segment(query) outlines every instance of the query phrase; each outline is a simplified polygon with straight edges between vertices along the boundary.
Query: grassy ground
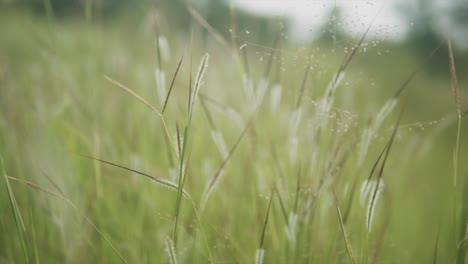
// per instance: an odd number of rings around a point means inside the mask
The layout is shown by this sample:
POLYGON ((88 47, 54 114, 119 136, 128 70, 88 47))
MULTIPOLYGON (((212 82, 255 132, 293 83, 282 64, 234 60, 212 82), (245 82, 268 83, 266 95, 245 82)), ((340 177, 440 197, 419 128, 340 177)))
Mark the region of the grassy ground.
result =
MULTIPOLYGON (((421 63, 397 45, 382 43, 352 55, 351 45, 343 41, 335 52, 323 45, 281 43, 277 48, 255 46, 241 30, 235 50, 216 41, 209 32, 207 41, 199 37, 205 30, 194 20, 194 38, 162 29, 159 33, 167 39, 169 50, 155 44, 155 32, 150 19, 137 25, 96 25, 73 21, 51 21, 16 12, 0 14, 0 152, 2 158, 0 204, 0 263, 115 263, 120 260, 132 263, 253 263, 300 263, 464 263, 466 256, 465 232, 467 225, 468 167, 463 161, 468 148, 464 131, 468 131, 465 118, 461 120, 458 160, 454 153, 458 124, 449 75, 449 58, 445 73, 435 75, 422 70, 406 86, 402 86, 421 63), (346 67, 343 58, 352 58, 346 67), (131 172, 130 168, 148 175, 131 172), (402 87, 404 92, 395 94, 402 87)), ((460 80, 461 98, 467 98, 465 82, 460 80)))

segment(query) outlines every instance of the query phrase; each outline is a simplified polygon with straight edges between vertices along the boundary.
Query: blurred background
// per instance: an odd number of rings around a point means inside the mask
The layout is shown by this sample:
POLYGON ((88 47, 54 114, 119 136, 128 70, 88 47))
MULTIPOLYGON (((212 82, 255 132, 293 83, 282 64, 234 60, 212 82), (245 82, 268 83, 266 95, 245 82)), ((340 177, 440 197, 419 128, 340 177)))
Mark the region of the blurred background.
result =
POLYGON ((370 35, 376 37, 386 37, 393 41, 412 42, 416 45, 428 45, 442 39, 451 39, 457 47, 463 50, 467 50, 467 5, 465 0, 433 0, 429 1, 417 0, 404 1, 400 0, 348 1, 322 0, 296 0, 292 1, 270 0, 259 0, 251 1, 241 0, 161 1, 138 0, 134 1, 112 0, 83 0, 79 1, 71 0, 3 0, 1 4, 3 9, 7 8, 26 11, 39 16, 54 17, 61 19, 78 19, 100 23, 133 16, 135 20, 153 11, 175 30, 185 32, 189 30, 191 19, 185 6, 190 5, 197 8, 207 21, 225 35, 230 24, 229 11, 231 7, 235 8, 240 22, 251 25, 260 24, 266 25, 271 23, 274 19, 280 17, 288 29, 288 33, 296 39, 316 39, 332 31, 327 26, 333 21, 337 21, 334 30, 336 34, 360 35, 365 31, 370 21, 378 14, 370 35))
POLYGON ((344 34, 362 34, 366 29, 369 22, 378 14, 378 18, 370 34, 375 37, 387 37, 391 40, 416 43, 414 45, 427 45, 440 39, 452 39, 457 47, 463 50, 467 50, 467 5, 465 0, 433 0, 429 1, 417 0, 404 1, 400 0, 348 1, 322 0, 296 0, 292 1, 270 0, 260 0, 252 1, 240 0, 162 1, 135 0, 135 1, 111 0, 4 0, 1 3, 3 9, 7 8, 31 12, 37 16, 55 17, 59 19, 78 19, 100 23, 132 16, 137 19, 153 11, 175 30, 182 31, 189 31, 191 18, 186 9, 187 4, 196 7, 210 24, 225 34, 230 24, 228 13, 230 7, 235 8, 241 22, 249 25, 262 24, 270 24, 277 17, 281 17, 290 34, 298 39, 316 39, 331 30, 327 26, 333 17, 335 31, 344 34))
MULTIPOLYGON (((115 0, 2 0, 1 4, 3 16, 20 13, 48 21, 50 28, 58 23, 77 23, 81 22, 96 26, 132 27, 143 31, 148 37, 156 35, 156 28, 162 32, 169 31, 175 36, 188 39, 190 32, 200 27, 192 18, 187 6, 193 6, 205 20, 226 39, 232 38, 232 19, 229 12, 235 9, 237 27, 242 30, 236 33, 238 38, 244 38, 261 45, 271 47, 280 30, 282 39, 290 43, 321 43, 329 47, 342 50, 364 34, 370 24, 372 24, 366 40, 377 41, 380 53, 389 52, 392 46, 399 50, 403 49, 419 60, 424 60, 442 41, 451 40, 457 52, 459 72, 465 71, 468 46, 468 3, 464 0, 433 0, 429 1, 419 0, 375 0, 371 1, 305 0, 284 1, 278 0, 205 0, 195 1, 185 0, 163 1, 137 0, 133 1, 115 0)), ((446 52, 442 50, 434 55, 426 69, 438 74, 447 70, 446 52)), ((205 35, 205 39, 209 39, 209 32, 200 29, 200 34, 205 35)), ((366 57, 373 57, 374 52, 366 57)))

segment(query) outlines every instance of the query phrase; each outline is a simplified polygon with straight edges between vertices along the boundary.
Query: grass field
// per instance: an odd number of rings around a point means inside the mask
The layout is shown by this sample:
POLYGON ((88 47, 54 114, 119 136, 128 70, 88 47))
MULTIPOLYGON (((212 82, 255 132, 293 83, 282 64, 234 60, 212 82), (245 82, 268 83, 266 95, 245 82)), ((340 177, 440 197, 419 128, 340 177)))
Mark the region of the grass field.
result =
MULTIPOLYGON (((198 19, 193 19, 193 34, 177 33, 163 27, 156 33, 150 18, 140 23, 94 24, 76 20, 49 20, 23 12, 0 11, 0 177, 0 263, 423 263, 467 263, 468 180, 466 123, 467 81, 457 64, 457 52, 453 52, 452 74, 448 55, 442 73, 434 74, 406 48, 398 44, 367 39, 340 41, 335 49, 321 43, 293 43, 285 40, 276 45, 256 45, 242 27, 232 39, 219 38, 198 19)), ((445 42, 438 52, 450 54, 445 42)))

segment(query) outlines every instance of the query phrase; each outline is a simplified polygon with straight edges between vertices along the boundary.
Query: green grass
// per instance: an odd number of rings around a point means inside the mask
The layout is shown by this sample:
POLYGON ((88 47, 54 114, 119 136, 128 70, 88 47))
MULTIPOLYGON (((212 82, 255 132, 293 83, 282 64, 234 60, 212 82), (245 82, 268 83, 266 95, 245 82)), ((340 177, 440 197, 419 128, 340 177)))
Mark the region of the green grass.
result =
POLYGON ((450 74, 449 57, 445 73, 433 75, 420 66, 425 64, 410 56, 404 46, 388 43, 353 52, 348 41, 338 41, 335 52, 319 43, 297 43, 272 39, 270 47, 256 45, 240 32, 242 39, 228 40, 204 22, 196 10, 191 10, 193 17, 193 36, 158 27, 157 34, 150 18, 136 25, 122 21, 105 24, 86 23, 79 20, 52 21, 22 12, 0 13, 0 154, 3 158, 0 203, 0 263, 115 263, 121 261, 131 263, 398 263, 462 263, 466 255, 466 242, 468 167, 463 161, 468 148, 463 131, 467 131, 466 118, 459 115, 466 110, 466 85, 460 80, 458 112, 453 111, 453 100, 450 74), (155 44, 155 36, 166 38, 171 52, 164 51, 164 42, 155 44), (229 43, 241 43, 234 50, 229 43), (378 55, 379 49, 391 52, 378 55))

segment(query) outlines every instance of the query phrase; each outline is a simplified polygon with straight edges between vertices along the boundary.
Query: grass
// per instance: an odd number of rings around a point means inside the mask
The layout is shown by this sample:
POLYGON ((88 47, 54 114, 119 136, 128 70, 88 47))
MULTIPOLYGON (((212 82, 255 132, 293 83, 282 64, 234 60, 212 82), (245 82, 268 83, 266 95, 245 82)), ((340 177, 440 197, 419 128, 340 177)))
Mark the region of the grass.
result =
POLYGON ((0 162, 2 166, 2 172, 10 204, 10 206, 12 213, 14 217, 16 227, 23 252, 25 258, 23 259, 27 262, 29 262, 29 258, 28 247, 26 246, 27 242, 25 238, 26 229, 24 223, 22 216, 20 211, 14 194, 9 182, 9 178, 6 173, 5 168, 3 161, 3 160, 0 156, 0 162))
MULTIPOLYGON (((455 63, 452 46, 450 40, 448 43, 448 48, 450 71, 451 80, 452 86, 452 90, 455 101, 455 106, 457 111, 458 121, 456 139, 454 150, 453 159, 453 184, 454 206, 453 204, 454 212, 453 217, 454 221, 455 237, 455 241, 463 241, 466 234, 466 229, 468 221, 466 213, 462 206, 462 211, 460 219, 461 225, 459 226, 457 222, 458 214, 458 193, 457 180, 459 172, 459 153, 462 119, 463 116, 461 106, 460 92, 457 79, 455 63), (458 227, 460 229, 460 233, 458 235, 458 227)), ((455 251, 455 259, 457 263, 463 263, 465 259, 466 255, 466 246, 458 246, 463 242, 458 242, 455 251)))
POLYGON ((456 52, 450 48, 447 71, 436 76, 425 70, 432 53, 424 62, 412 58, 404 46, 387 42, 371 49, 366 34, 353 43, 337 40, 334 49, 319 43, 295 43, 286 39, 281 31, 271 39, 271 46, 257 45, 236 22, 235 9, 231 10, 231 38, 208 23, 196 9, 188 8, 194 22, 189 36, 168 29, 150 19, 137 26, 126 21, 111 26, 66 20, 62 23, 17 11, 11 15, 2 12, 0 29, 7 38, 0 39, 0 152, 3 156, 0 228, 0 263, 7 263, 114 263, 118 261, 132 263, 423 263, 462 263, 466 260, 467 208, 464 202, 468 194, 467 166, 462 161, 468 150, 462 131, 466 130, 463 102, 467 97, 460 78, 460 88, 455 73, 456 52), (458 116, 454 112, 449 88, 453 84, 458 116), (378 55, 378 49, 391 49, 389 56, 378 55), (192 61, 200 62, 196 73, 192 67, 192 61))

